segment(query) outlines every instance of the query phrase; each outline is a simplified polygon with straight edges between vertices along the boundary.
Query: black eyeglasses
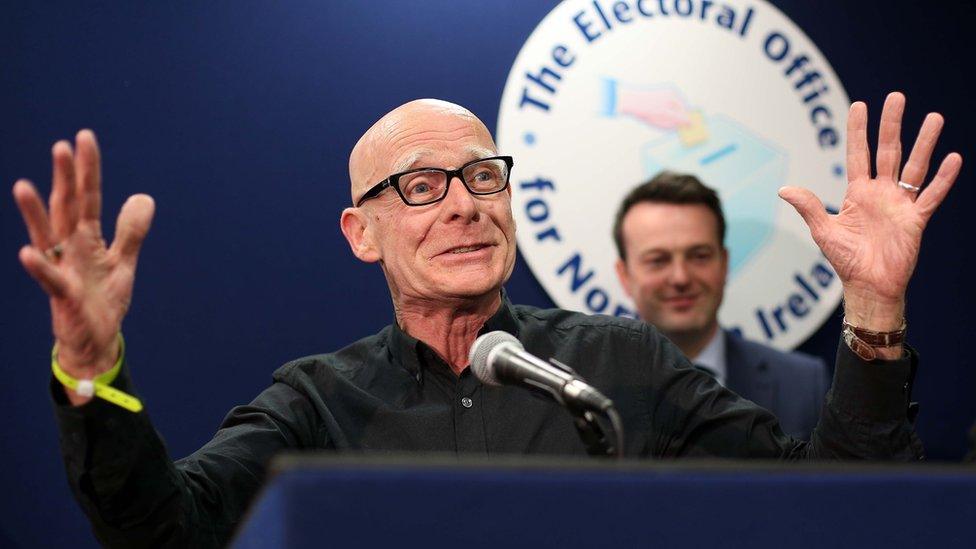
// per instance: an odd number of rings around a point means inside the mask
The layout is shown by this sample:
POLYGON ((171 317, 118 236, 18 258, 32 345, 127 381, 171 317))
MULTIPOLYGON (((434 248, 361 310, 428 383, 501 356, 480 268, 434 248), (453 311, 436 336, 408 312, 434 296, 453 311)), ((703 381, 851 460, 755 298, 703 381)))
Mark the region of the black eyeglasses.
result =
POLYGON ((404 203, 410 206, 421 206, 437 202, 443 199, 447 194, 451 180, 457 177, 472 195, 489 195, 503 191, 508 187, 510 173, 514 159, 510 156, 497 156, 468 162, 456 170, 447 170, 435 168, 419 168, 391 175, 368 190, 354 206, 359 207, 366 201, 377 196, 388 187, 394 188, 404 203))

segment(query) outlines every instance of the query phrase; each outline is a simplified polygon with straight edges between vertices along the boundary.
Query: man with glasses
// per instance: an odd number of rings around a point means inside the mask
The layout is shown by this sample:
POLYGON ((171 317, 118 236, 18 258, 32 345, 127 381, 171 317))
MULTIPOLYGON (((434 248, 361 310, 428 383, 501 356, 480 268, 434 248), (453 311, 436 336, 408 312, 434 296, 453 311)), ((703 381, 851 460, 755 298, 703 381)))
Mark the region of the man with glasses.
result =
POLYGON ((430 99, 407 103, 381 118, 358 142, 350 157, 352 206, 344 210, 339 224, 355 256, 380 265, 388 283, 397 322, 336 352, 295 360, 276 371, 273 384, 247 405, 233 409, 213 439, 197 452, 173 463, 134 396, 119 330, 130 299, 137 254, 153 215, 153 201, 140 194, 123 205, 112 246, 105 249, 99 227, 101 200, 98 149, 91 131, 79 132, 74 152, 66 141, 54 145, 54 184, 48 211, 29 182, 17 182, 13 190, 32 241, 19 252, 22 264, 50 296, 55 340, 52 388, 69 482, 104 544, 213 546, 227 541, 263 480, 268 460, 281 449, 296 448, 341 451, 416 451, 467 454, 586 454, 571 418, 555 404, 516 388, 483 386, 468 370, 468 350, 479 333, 500 329, 515 335, 531 353, 567 362, 617 404, 626 432, 625 456, 697 456, 915 460, 922 456, 905 407, 916 356, 903 346, 905 289, 917 257, 922 228, 949 190, 962 164, 959 155, 949 155, 926 190, 919 193, 942 120, 930 114, 900 178, 897 136, 905 98, 892 93, 883 111, 876 179, 872 179, 865 129, 867 108, 859 102, 850 110, 849 194, 839 217, 829 217, 812 193, 791 187, 780 192, 808 222, 813 236, 844 281, 848 327, 838 352, 837 375, 818 427, 808 443, 787 437, 771 414, 729 392, 690 365, 677 348, 643 322, 513 305, 501 290, 515 263, 515 231, 508 184, 512 160, 498 155, 488 130, 473 114, 458 106, 430 99))

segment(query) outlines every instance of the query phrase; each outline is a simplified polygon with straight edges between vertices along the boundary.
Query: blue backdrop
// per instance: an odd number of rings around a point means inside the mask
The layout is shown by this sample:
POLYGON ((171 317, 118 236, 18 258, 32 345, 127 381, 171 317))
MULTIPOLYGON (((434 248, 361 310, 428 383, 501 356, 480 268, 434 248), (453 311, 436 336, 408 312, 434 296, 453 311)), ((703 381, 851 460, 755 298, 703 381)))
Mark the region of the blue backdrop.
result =
MULTIPOLYGON (((134 380, 173 456, 183 456, 207 441, 230 406, 251 400, 281 363, 301 355, 332 350, 378 329, 393 319, 388 293, 379 268, 355 261, 338 229, 338 214, 348 201, 347 155, 358 136, 380 115, 411 98, 434 96, 468 106, 494 130, 502 87, 519 48, 554 2, 429 0, 422 2, 256 2, 68 4, 6 3, 0 12, 0 179, 7 186, 19 177, 30 177, 47 193, 51 144, 85 126, 97 130, 104 154, 105 234, 114 232, 114 217, 126 195, 144 191, 157 199, 157 217, 142 254, 132 308, 124 327, 134 380)), ((976 127, 968 79, 975 52, 963 32, 976 17, 972 4, 779 0, 774 3, 808 33, 830 61, 853 99, 867 100, 875 123, 886 91, 901 89, 908 95, 905 141, 909 141, 927 110, 942 111, 948 122, 936 156, 958 149, 972 163, 971 131, 976 127)), ((27 236, 9 194, 0 202, 1 362, 4 390, 0 545, 94 544, 65 483, 47 391, 50 324, 47 300, 15 259, 27 236)), ((972 249, 973 168, 965 165, 961 179, 929 226, 907 304, 911 340, 923 358, 915 393, 923 405, 918 428, 932 458, 957 459, 964 452, 966 427, 976 418, 976 379, 968 346, 973 326, 972 249)), ((521 260, 507 288, 514 301, 550 307, 551 302, 521 260)), ((831 361, 840 328, 837 315, 802 347, 831 361)))

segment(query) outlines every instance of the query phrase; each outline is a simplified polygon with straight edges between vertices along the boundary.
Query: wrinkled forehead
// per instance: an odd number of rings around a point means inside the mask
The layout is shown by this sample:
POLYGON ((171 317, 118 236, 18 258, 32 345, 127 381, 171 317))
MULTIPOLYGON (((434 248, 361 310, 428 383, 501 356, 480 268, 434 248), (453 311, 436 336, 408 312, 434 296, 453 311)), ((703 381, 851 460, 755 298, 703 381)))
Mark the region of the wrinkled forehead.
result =
POLYGON ((411 109, 396 117, 392 117, 380 129, 373 144, 375 151, 377 168, 392 173, 418 167, 445 167, 444 162, 462 162, 494 153, 494 143, 487 129, 479 119, 466 111, 422 109, 411 109))
POLYGON ((404 155, 394 160, 389 169, 390 174, 397 173, 413 169, 429 167, 433 168, 454 169, 465 163, 475 160, 496 155, 494 148, 476 144, 469 145, 436 150, 428 148, 422 148, 410 151, 405 151, 404 155), (445 163, 444 158, 452 158, 445 163))

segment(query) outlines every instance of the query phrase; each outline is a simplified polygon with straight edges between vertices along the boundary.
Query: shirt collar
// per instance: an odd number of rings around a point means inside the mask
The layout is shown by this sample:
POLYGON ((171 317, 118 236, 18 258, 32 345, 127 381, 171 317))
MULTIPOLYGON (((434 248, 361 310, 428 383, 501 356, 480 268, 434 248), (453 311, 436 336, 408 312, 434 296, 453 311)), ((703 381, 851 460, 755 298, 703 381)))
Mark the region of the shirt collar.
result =
POLYGON ((719 327, 709 342, 698 355, 692 359, 692 362, 697 365, 711 370, 715 375, 717 381, 724 386, 726 382, 727 375, 726 352, 726 343, 723 330, 719 327))
MULTIPOLYGON (((422 353, 432 352, 429 346, 422 341, 415 338, 401 329, 395 319, 392 325, 388 348, 391 362, 407 370, 413 377, 419 381, 421 377, 421 367, 424 362, 421 357, 422 353)), ((494 315, 488 319, 479 332, 479 335, 498 330, 504 331, 518 337, 518 323, 504 287, 501 291, 501 305, 494 315)))

